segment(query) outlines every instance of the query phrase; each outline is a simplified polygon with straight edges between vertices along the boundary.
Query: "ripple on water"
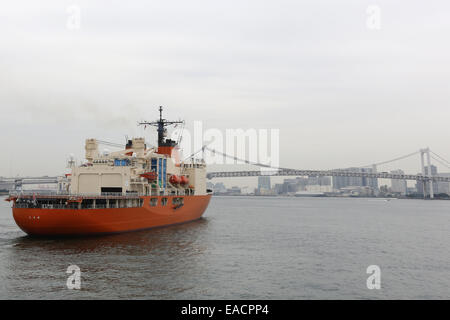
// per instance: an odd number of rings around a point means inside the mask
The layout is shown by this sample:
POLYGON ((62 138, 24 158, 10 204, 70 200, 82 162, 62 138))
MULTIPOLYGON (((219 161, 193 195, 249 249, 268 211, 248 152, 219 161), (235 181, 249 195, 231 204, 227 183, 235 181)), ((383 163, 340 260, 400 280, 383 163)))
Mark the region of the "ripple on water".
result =
POLYGON ((366 199, 215 197, 202 220, 178 226, 101 237, 49 239, 27 237, 15 224, 9 207, 0 207, 0 298, 95 299, 101 298, 206 299, 382 299, 399 298, 450 299, 450 272, 448 247, 450 243, 450 201, 418 201, 414 200, 372 201, 366 199), (382 292, 366 289, 366 268, 372 264, 378 264, 382 271, 382 292), (67 266, 77 264, 82 270, 82 291, 66 290, 67 266))

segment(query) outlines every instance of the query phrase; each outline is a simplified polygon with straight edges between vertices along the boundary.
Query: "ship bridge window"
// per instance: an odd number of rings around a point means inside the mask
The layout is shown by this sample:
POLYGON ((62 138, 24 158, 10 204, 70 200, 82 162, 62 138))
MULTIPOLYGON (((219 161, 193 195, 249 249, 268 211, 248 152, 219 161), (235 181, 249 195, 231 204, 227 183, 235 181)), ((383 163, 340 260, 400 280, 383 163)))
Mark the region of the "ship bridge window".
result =
POLYGON ((130 163, 129 159, 114 159, 114 166, 128 166, 130 163))
POLYGON ((107 164, 108 162, 108 160, 94 160, 93 163, 100 164, 107 164))
POLYGON ((166 206, 168 202, 168 199, 166 198, 162 198, 161 201, 162 206, 166 206))

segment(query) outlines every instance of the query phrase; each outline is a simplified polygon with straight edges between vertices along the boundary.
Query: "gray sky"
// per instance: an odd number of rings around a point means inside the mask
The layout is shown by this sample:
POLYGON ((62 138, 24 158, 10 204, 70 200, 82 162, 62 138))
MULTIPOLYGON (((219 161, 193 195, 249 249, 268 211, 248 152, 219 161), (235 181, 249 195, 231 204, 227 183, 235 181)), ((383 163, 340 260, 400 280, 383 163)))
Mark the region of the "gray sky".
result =
MULTIPOLYGON (((0 13, 0 79, 1 137, 0 176, 58 174, 63 173, 67 156, 73 152, 80 161, 83 156, 84 138, 92 137, 123 143, 125 135, 140 136, 144 133, 135 123, 142 119, 157 119, 157 105, 166 106, 167 118, 183 118, 189 123, 202 119, 206 128, 280 128, 280 161, 282 166, 306 169, 324 169, 363 165, 390 159, 428 146, 450 160, 450 105, 450 3, 446 1, 315 0, 311 1, 112 1, 19 1, 3 2, 0 13), (378 5, 381 10, 381 30, 370 30, 366 25, 368 5, 378 5), (77 4, 81 10, 80 30, 71 30, 66 27, 68 17, 67 6, 77 4)), ((381 169, 386 171, 400 167, 414 173, 419 171, 419 157, 381 169)))

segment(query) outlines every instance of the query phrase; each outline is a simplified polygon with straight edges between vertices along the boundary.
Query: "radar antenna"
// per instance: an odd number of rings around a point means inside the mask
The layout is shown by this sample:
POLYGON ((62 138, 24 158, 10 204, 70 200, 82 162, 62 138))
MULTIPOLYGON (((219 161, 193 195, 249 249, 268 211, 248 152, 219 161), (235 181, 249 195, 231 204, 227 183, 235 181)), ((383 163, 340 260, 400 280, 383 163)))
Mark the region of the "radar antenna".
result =
POLYGON ((169 121, 163 118, 162 114, 163 108, 161 105, 159 108, 160 116, 159 120, 152 122, 142 121, 144 122, 139 122, 138 125, 147 125, 157 127, 158 137, 158 147, 165 146, 171 146, 176 145, 176 142, 172 140, 168 139, 166 141, 165 137, 167 133, 167 131, 166 127, 172 125, 180 124, 184 124, 184 121, 169 121))

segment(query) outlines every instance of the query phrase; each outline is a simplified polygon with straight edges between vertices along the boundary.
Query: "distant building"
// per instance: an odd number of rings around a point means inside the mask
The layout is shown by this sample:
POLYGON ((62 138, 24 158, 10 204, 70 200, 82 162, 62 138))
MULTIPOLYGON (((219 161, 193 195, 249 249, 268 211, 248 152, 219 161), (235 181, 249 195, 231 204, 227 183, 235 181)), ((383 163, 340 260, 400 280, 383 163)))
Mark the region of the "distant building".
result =
POLYGON ((213 190, 215 194, 222 194, 227 192, 227 190, 225 186, 222 182, 219 182, 215 184, 213 190))
MULTIPOLYGON (((340 189, 348 187, 370 187, 374 190, 378 190, 378 181, 376 178, 356 177, 336 176, 338 177, 333 177, 333 189, 340 189)), ((374 170, 371 168, 349 168, 345 169, 337 169, 336 171, 356 172, 361 173, 374 173, 374 170)))
POLYGON ((317 177, 308 177, 307 180, 307 185, 310 186, 316 185, 319 186, 330 186, 331 184, 331 177, 325 176, 319 176, 317 177))
POLYGON ((371 186, 348 186, 350 187, 345 187, 340 189, 343 195, 345 196, 358 197, 362 197, 373 196, 375 195, 374 190, 371 186))
POLYGON ((258 189, 261 190, 270 190, 271 188, 271 183, 270 176, 259 176, 258 179, 258 189))
POLYGON ((263 195, 261 196, 275 195, 277 194, 275 190, 272 190, 271 185, 271 181, 270 176, 259 176, 258 179, 258 186, 256 190, 255 188, 255 195, 263 195))
MULTIPOLYGON (((417 181, 416 186, 418 195, 419 194, 425 195, 424 194, 424 185, 422 181, 417 181)), ((433 176, 438 174, 437 166, 431 165, 431 175, 433 176)), ((438 194, 438 185, 437 183, 433 183, 433 192, 434 194, 438 194)), ((426 194, 428 195, 430 194, 430 190, 429 183, 427 183, 426 186, 426 194)), ((429 168, 427 165, 425 168, 425 174, 426 176, 429 175, 429 168)), ((423 173, 418 173, 421 174, 423 173)))
POLYGON ((14 189, 14 182, 4 181, 2 182, 0 182, 0 190, 6 191, 10 191, 14 189))
MULTIPOLYGON (((435 195, 440 194, 450 194, 450 184, 447 182, 434 182, 433 185, 433 191, 435 195)), ((433 176, 437 176, 437 175, 445 177, 450 177, 450 173, 438 173, 437 167, 433 165, 431 165, 431 175, 433 176)), ((423 195, 424 193, 423 182, 418 181, 416 185, 417 193, 423 195)), ((429 194, 430 188, 428 182, 426 186, 426 192, 428 196, 429 194)), ((428 165, 425 168, 425 175, 428 175, 429 169, 428 165)))
MULTIPOLYGON (((444 193, 450 195, 450 183, 448 182, 438 182, 438 193, 444 193)), ((450 177, 450 173, 440 173, 439 176, 448 177, 450 177)))
POLYGON ((284 179, 282 191, 283 194, 292 193, 299 191, 299 184, 298 179, 284 179))
MULTIPOLYGON (((391 180, 391 191, 394 193, 398 193, 402 195, 406 195, 407 193, 408 187, 407 189, 407 184, 406 180, 392 179, 391 180)), ((390 172, 393 174, 403 175, 405 173, 401 170, 394 170, 390 172)))
POLYGON ((312 184, 314 185, 310 185, 306 186, 305 191, 307 192, 326 193, 332 193, 333 191, 333 189, 331 185, 324 185, 312 184))
POLYGON ((237 186, 233 186, 233 187, 229 189, 228 188, 226 193, 229 195, 240 195, 241 193, 241 188, 237 186))
MULTIPOLYGON (((431 175, 433 176, 438 175, 438 171, 436 166, 432 165, 431 166, 431 175)), ((425 175, 428 175, 429 173, 429 166, 425 166, 425 175)))
POLYGON ((274 189, 274 193, 277 195, 283 194, 283 184, 275 184, 274 189))
POLYGON ((294 194, 300 191, 309 191, 314 192, 317 190, 321 192, 332 192, 331 181, 331 177, 295 177, 297 178, 284 179, 283 184, 275 184, 273 192, 275 194, 294 194))
POLYGON ((416 187, 408 187, 407 190, 407 194, 410 195, 417 194, 418 192, 416 187))

